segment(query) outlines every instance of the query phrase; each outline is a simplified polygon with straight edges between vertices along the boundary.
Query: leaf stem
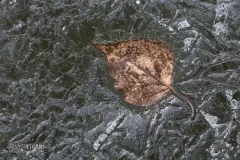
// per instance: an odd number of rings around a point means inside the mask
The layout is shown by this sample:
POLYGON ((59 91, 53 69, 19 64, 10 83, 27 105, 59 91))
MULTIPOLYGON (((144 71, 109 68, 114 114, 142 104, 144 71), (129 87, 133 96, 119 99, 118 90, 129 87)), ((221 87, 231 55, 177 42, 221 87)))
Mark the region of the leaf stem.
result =
POLYGON ((166 84, 160 80, 154 75, 146 68, 146 69, 138 65, 134 64, 136 66, 141 69, 145 73, 150 76, 154 79, 161 85, 163 85, 170 89, 170 90, 180 98, 186 102, 187 102, 190 107, 191 111, 191 120, 194 120, 195 116, 196 116, 195 113, 196 112, 194 107, 189 99, 185 96, 177 91, 172 87, 166 84))
POLYGON ((191 113, 191 120, 194 120, 196 115, 195 116, 196 112, 196 111, 192 104, 192 103, 187 97, 180 93, 176 91, 173 87, 169 86, 168 86, 171 91, 183 100, 187 102, 190 107, 192 112, 191 113))

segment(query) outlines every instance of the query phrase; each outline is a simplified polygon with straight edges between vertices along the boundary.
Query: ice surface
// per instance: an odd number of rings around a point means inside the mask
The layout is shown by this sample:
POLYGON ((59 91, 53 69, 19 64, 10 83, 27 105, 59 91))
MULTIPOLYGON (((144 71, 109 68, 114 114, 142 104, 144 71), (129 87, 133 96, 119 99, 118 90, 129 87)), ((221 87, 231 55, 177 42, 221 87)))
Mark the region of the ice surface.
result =
POLYGON ((149 1, 141 0, 126 1, 114 0, 98 0, 66 1, 52 0, 47 2, 43 1, 10 1, 2 0, 0 7, 0 139, 0 159, 54 159, 104 159, 108 160, 129 159, 133 160, 158 159, 227 159, 238 159, 240 155, 239 109, 240 105, 240 60, 239 56, 240 44, 240 0, 171 0, 153 0, 149 1), (165 99, 147 108, 130 105, 124 102, 122 93, 113 89, 113 80, 109 76, 104 56, 100 51, 91 46, 92 43, 104 43, 143 38, 165 41, 173 51, 175 59, 173 86, 177 91, 181 92, 189 98, 197 109, 197 115, 194 121, 189 120, 189 107, 175 95, 170 93, 165 99), (45 150, 11 150, 7 148, 11 143, 20 146, 32 144, 43 145, 45 150))

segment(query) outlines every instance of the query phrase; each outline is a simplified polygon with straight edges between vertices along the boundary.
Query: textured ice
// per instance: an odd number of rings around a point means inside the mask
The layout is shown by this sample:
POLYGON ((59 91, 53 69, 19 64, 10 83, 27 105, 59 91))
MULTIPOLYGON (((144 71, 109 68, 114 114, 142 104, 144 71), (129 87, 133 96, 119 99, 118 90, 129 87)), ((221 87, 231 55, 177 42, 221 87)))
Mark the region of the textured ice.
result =
POLYGON ((174 31, 174 29, 173 28, 169 26, 169 28, 168 26, 169 31, 174 31))
POLYGON ((214 116, 204 112, 205 111, 201 111, 201 113, 202 113, 204 117, 210 125, 212 128, 216 128, 218 120, 218 117, 214 116))
POLYGON ((226 90, 225 93, 227 98, 230 103, 230 107, 235 110, 236 110, 240 109, 240 101, 233 98, 233 92, 230 90, 226 90))
POLYGON ((240 44, 240 0, 180 0, 153 0, 149 1, 139 0, 128 1, 110 0, 103 0, 62 1, 56 0, 46 1, 11 1, 1 0, 0 5, 0 140, 0 159, 42 159, 91 159, 108 160, 129 159, 133 160, 158 159, 227 159, 239 159, 240 137, 239 127, 240 107, 240 60, 239 56, 240 44), (106 43, 139 38, 145 38, 165 41, 173 51, 175 59, 173 86, 189 98, 197 109, 197 115, 194 121, 189 120, 189 107, 175 95, 170 93, 165 99, 147 108, 134 106, 125 103, 122 94, 113 89, 113 82, 109 75, 104 56, 100 51, 92 47, 91 43, 106 43), (44 150, 14 151, 7 148, 11 144, 27 145, 29 144, 44 145, 44 150))
POLYGON ((227 25, 221 22, 219 22, 213 25, 214 29, 215 27, 215 34, 219 36, 222 35, 226 35, 227 34, 229 29, 227 28, 229 27, 225 26, 227 25))
POLYGON ((191 47, 194 42, 195 40, 196 42, 196 38, 188 38, 184 39, 183 43, 184 41, 184 51, 187 52, 191 50, 191 47))
POLYGON ((179 30, 185 28, 190 27, 190 25, 187 20, 184 20, 178 23, 178 28, 177 29, 179 30))

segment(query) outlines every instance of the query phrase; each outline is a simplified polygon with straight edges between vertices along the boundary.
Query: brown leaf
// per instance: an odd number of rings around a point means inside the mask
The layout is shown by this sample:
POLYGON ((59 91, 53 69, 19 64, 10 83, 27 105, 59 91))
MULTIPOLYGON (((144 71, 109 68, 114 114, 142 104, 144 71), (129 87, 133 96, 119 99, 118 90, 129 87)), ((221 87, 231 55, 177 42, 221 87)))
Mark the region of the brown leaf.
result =
POLYGON ((148 106, 154 103, 171 91, 177 95, 181 98, 188 102, 192 110, 192 117, 195 118, 195 111, 190 101, 184 96, 176 91, 172 87, 172 76, 173 72, 174 58, 173 54, 165 42, 161 41, 154 42, 154 41, 143 39, 137 40, 131 40, 110 44, 94 44, 92 45, 98 48, 104 53, 110 73, 110 75, 114 80, 114 87, 118 90, 123 91, 125 97, 125 101, 131 104, 142 106, 148 106))

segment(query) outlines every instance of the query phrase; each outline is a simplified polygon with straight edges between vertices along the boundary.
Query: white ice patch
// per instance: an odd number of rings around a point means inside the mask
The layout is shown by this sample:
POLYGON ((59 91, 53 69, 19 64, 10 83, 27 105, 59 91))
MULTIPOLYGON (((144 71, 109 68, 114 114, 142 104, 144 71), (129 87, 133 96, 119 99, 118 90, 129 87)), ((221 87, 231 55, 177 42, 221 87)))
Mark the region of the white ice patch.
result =
POLYGON ((205 113, 205 112, 201 110, 202 111, 200 111, 206 120, 212 128, 216 128, 218 126, 217 121, 218 123, 218 117, 208 114, 210 113, 205 113))
POLYGON ((213 157, 219 156, 218 155, 222 152, 220 150, 216 149, 217 148, 213 145, 211 145, 210 150, 211 151, 209 151, 212 156, 213 157))
POLYGON ((106 133, 109 134, 119 125, 119 121, 123 118, 124 114, 121 114, 117 119, 112 122, 108 123, 107 126, 108 126, 106 130, 106 133))
POLYGON ((99 135, 98 139, 94 142, 93 147, 95 150, 98 150, 99 146, 100 148, 101 142, 105 141, 108 137, 108 135, 106 134, 102 134, 100 135, 99 135))
POLYGON ((230 90, 226 90, 225 93, 226 96, 231 105, 231 109, 240 109, 240 102, 235 99, 233 99, 233 92, 230 90))
POLYGON ((107 124, 106 133, 104 133, 98 136, 98 139, 94 142, 93 147, 95 150, 99 150, 98 149, 104 141, 106 141, 108 137, 113 131, 114 129, 118 127, 119 124, 121 119, 124 117, 124 113, 120 114, 122 115, 119 115, 117 119, 116 119, 112 122, 110 122, 107 124))
POLYGON ((228 26, 225 26, 227 25, 221 22, 214 24, 213 26, 215 30, 214 33, 219 36, 220 35, 226 35, 228 32, 228 26))
POLYGON ((187 38, 185 39, 184 40, 184 51, 186 52, 190 51, 191 47, 193 43, 196 39, 197 38, 187 38))
POLYGON ((183 20, 182 22, 179 22, 177 30, 178 29, 179 30, 185 28, 190 27, 190 25, 187 20, 183 20))
MULTIPOLYGON (((10 4, 16 3, 16 0, 11 0, 13 1, 9 1, 9 5, 10 4)), ((5 2, 5 1, 4 0, 4 2, 5 2)), ((3 4, 3 3, 2 2, 2 4, 3 4)))
POLYGON ((22 27, 22 23, 20 22, 19 24, 15 25, 14 24, 14 29, 17 29, 22 27))
POLYGON ((169 26, 168 29, 170 32, 174 31, 174 29, 173 28, 169 26))
POLYGON ((226 19, 229 13, 227 13, 231 10, 231 6, 232 4, 231 3, 227 3, 221 2, 223 3, 218 4, 215 11, 216 11, 215 21, 219 21, 218 20, 222 19, 223 16, 225 20, 226 19))
POLYGON ((214 31, 216 35, 224 36, 225 35, 228 33, 228 27, 226 23, 226 20, 232 7, 231 6, 232 4, 227 2, 227 1, 223 2, 222 2, 218 4, 215 11, 216 11, 216 14, 213 27, 214 27, 215 31, 214 31))

